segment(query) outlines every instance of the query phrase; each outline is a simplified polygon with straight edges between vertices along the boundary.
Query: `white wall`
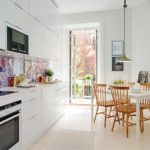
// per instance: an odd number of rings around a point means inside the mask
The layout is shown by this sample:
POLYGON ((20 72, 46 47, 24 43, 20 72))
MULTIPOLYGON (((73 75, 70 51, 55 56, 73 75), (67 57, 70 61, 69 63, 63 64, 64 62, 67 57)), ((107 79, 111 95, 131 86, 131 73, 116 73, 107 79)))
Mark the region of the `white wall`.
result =
POLYGON ((137 81, 138 76, 138 72, 141 71, 150 71, 150 2, 144 5, 133 9, 132 16, 132 54, 133 58, 132 67, 132 79, 133 81, 137 81))
POLYGON ((0 48, 5 49, 7 49, 6 42, 6 26, 8 25, 28 35, 29 35, 29 54, 35 56, 46 58, 48 58, 56 61, 61 59, 61 43, 62 25, 61 16, 58 11, 55 7, 51 2, 50 0, 0 0, 0 48), (12 1, 13 1, 20 5, 23 9, 23 10, 17 7, 12 1), (34 19, 34 17, 38 19, 40 23, 34 19))
MULTIPOLYGON (((100 46, 99 53, 100 51, 100 56, 97 60, 101 63, 98 67, 98 69, 103 73, 103 77, 101 74, 101 82, 111 83, 113 80, 117 79, 121 79, 130 80, 130 68, 131 64, 125 64, 125 67, 123 72, 112 72, 112 47, 112 43, 110 43, 114 40, 122 40, 123 38, 123 10, 117 10, 115 11, 100 12, 90 13, 75 14, 69 15, 64 15, 63 17, 64 23, 65 25, 72 24, 78 24, 94 22, 99 22, 100 24, 100 35, 99 42, 100 46)), ((126 49, 127 56, 131 57, 131 12, 129 9, 127 12, 127 23, 126 27, 127 40, 126 44, 127 51, 126 49)), ((65 60, 68 60, 69 45, 65 44, 67 39, 66 34, 64 36, 64 43, 63 47, 65 55, 64 60, 65 67, 63 69, 66 76, 66 79, 69 79, 69 65, 67 61, 65 60)))

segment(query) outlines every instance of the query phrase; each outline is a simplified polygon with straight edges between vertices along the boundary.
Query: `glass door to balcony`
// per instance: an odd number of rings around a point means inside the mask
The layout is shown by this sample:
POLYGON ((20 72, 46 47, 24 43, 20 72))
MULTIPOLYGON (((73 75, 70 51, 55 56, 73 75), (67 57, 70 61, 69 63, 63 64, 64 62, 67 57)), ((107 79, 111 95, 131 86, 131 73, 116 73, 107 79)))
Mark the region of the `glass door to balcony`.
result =
POLYGON ((80 104, 90 104, 91 93, 92 88, 91 87, 92 82, 96 80, 96 66, 97 62, 96 58, 97 46, 97 31, 94 29, 90 29, 92 30, 75 30, 70 32, 70 101, 71 103, 80 104))

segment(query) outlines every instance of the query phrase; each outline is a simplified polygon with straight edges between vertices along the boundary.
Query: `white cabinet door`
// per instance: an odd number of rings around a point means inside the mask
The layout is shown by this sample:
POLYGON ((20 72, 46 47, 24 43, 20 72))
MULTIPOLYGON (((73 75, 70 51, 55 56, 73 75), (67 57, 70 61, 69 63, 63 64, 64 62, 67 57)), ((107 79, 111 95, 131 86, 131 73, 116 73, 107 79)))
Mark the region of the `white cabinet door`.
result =
POLYGON ((29 11, 29 6, 30 8, 29 3, 30 5, 30 0, 12 0, 20 6, 27 11, 29 11))
POLYGON ((26 98, 28 97, 24 96, 26 100, 24 100, 22 105, 22 147, 28 149, 26 148, 35 142, 49 127, 51 127, 64 113, 65 109, 64 105, 66 104, 66 99, 67 95, 65 91, 66 91, 66 87, 62 84, 64 83, 59 83, 57 84, 50 85, 46 87, 43 87, 42 90, 42 94, 41 92, 42 97, 35 97, 33 98, 33 96, 30 92, 30 97, 31 95, 33 99, 32 99, 27 100, 26 98))
POLYGON ((23 101, 22 102, 21 116, 22 124, 22 145, 22 149, 26 149, 38 139, 42 133, 42 126, 40 122, 41 119, 42 121, 42 100, 41 89, 35 89, 30 92, 23 94, 22 97, 23 101))
POLYGON ((26 149, 31 145, 41 136, 43 132, 42 125, 42 116, 41 112, 39 113, 34 115, 29 118, 28 119, 28 120, 23 121, 22 124, 22 149, 26 149))
POLYGON ((21 145, 23 150, 27 148, 28 146, 32 144, 33 134, 30 133, 34 133, 32 131, 32 122, 29 120, 26 121, 22 122, 22 137, 21 142, 22 140, 21 145))
POLYGON ((37 114, 40 112, 41 112, 41 103, 42 105, 41 97, 36 97, 38 98, 34 98, 27 101, 23 103, 22 104, 22 120, 24 121, 37 114))
POLYGON ((5 9, 6 4, 5 6, 5 0, 0 0, 0 48, 5 49, 6 48, 5 45, 6 45, 5 40, 6 39, 5 35, 6 37, 5 33, 6 35, 5 28, 5 22, 4 24, 5 20, 5 11, 6 7, 5 9))
POLYGON ((65 102, 63 97, 64 95, 64 88, 63 84, 59 83, 57 84, 55 84, 48 87, 44 87, 42 91, 43 99, 43 123, 45 126, 45 128, 52 126, 64 113, 65 112, 65 108, 64 106, 66 103, 66 99, 65 102))
POLYGON ((6 2, 6 8, 5 13, 6 11, 5 17, 5 21, 9 23, 5 25, 13 26, 12 27, 12 28, 16 28, 15 29, 26 34, 28 34, 29 20, 29 16, 25 13, 20 8, 16 7, 17 6, 10 1, 8 0, 6 2))
POLYGON ((43 114, 43 122, 44 128, 48 128, 46 127, 51 126, 55 117, 55 109, 56 105, 55 104, 56 96, 54 90, 55 88, 52 86, 48 87, 44 87, 43 90, 42 94, 43 96, 43 110, 42 108, 43 114))

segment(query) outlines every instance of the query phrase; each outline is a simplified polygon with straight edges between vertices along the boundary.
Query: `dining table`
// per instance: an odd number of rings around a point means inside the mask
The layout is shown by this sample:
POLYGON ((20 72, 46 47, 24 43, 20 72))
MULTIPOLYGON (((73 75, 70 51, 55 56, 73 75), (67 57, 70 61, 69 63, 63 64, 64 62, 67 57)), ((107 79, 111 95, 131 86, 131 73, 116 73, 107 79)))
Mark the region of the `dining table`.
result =
MULTIPOLYGON (((143 100, 149 97, 150 97, 150 91, 136 90, 138 91, 134 90, 129 90, 128 95, 130 99, 132 99, 136 101, 136 139, 139 140, 140 140, 141 136, 140 125, 140 106, 139 108, 140 104, 140 100, 143 100)), ((94 110, 94 96, 92 93, 91 100, 91 120, 93 120, 94 110)), ((107 91, 106 89, 106 94, 111 95, 111 91, 109 88, 107 91)), ((149 99, 150 101, 150 98, 149 99)))

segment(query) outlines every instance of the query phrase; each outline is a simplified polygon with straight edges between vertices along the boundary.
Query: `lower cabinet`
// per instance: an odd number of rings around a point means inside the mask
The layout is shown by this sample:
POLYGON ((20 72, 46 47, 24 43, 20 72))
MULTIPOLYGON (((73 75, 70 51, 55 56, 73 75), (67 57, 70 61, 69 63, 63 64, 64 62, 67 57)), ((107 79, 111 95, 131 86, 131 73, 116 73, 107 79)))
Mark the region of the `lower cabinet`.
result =
POLYGON ((41 89, 40 91, 38 88, 38 92, 36 95, 35 92, 37 92, 37 91, 33 92, 31 92, 27 93, 28 99, 26 99, 26 95, 24 95, 26 100, 24 100, 22 101, 22 105, 21 114, 22 114, 21 118, 22 122, 21 129, 22 136, 21 143, 22 149, 26 150, 30 145, 34 143, 37 138, 39 138, 41 130, 41 126, 39 121, 41 120, 42 116, 41 114, 42 110, 42 98, 41 89))
POLYGON ((40 137, 42 133, 41 126, 42 126, 41 123, 41 116, 42 118, 41 114, 37 114, 37 115, 31 117, 27 120, 23 122, 22 129, 22 149, 26 150, 27 149, 28 149, 30 145, 31 145, 40 137))
POLYGON ((52 126, 64 113, 65 111, 64 104, 60 101, 64 98, 61 98, 61 94, 60 94, 61 89, 63 89, 62 84, 58 84, 60 83, 49 86, 51 87, 46 87, 42 88, 43 104, 43 125, 44 129, 47 129, 47 127, 52 126))
POLYGON ((31 95, 31 98, 26 99, 22 104, 22 130, 22 140, 21 146, 22 144, 22 150, 26 150, 50 127, 65 113, 65 104, 68 103, 68 99, 69 95, 67 91, 68 91, 66 87, 61 83, 57 83, 59 84, 54 84, 47 86, 42 87, 41 90, 36 94, 32 92, 31 93, 28 93, 28 97, 30 97, 29 94, 31 95), (39 94, 39 92, 40 92, 42 93, 39 94))

